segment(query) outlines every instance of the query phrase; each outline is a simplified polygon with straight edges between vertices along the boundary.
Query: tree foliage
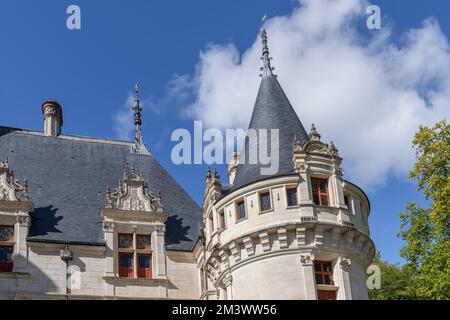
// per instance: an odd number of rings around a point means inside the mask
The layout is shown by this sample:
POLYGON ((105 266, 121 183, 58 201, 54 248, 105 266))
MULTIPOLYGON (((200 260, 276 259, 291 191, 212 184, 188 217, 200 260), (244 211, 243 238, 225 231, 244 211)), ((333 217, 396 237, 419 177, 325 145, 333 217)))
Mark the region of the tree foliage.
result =
POLYGON ((408 203, 405 211, 401 213, 401 230, 398 235, 406 242, 401 251, 401 256, 406 259, 407 263, 404 267, 409 276, 408 285, 413 297, 425 299, 450 299, 450 173, 450 125, 447 125, 444 119, 431 128, 421 125, 413 140, 413 146, 416 151, 417 162, 408 176, 418 183, 418 191, 422 191, 426 199, 430 204, 428 208, 422 208, 414 202, 408 203))
POLYGON ((381 260, 380 254, 377 252, 374 258, 373 264, 377 265, 380 269, 381 273, 381 285, 380 289, 375 289, 369 290, 369 300, 395 300, 414 299, 415 297, 413 290, 411 290, 410 279, 410 269, 406 266, 393 265, 381 260))

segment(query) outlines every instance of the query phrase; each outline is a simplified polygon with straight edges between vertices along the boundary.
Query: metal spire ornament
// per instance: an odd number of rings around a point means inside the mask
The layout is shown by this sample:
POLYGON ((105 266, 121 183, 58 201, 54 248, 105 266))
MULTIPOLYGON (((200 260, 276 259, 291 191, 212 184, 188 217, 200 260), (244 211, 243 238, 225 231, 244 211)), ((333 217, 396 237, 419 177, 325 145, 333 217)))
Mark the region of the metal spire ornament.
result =
POLYGON ((262 51, 262 55, 261 59, 263 62, 263 66, 260 68, 261 74, 259 75, 263 78, 270 76, 277 76, 272 72, 275 68, 271 66, 271 63, 272 57, 270 57, 269 51, 267 43, 268 43, 267 33, 264 27, 264 24, 267 18, 267 15, 264 15, 261 22, 261 29, 262 51))
POLYGON ((141 114, 143 109, 140 105, 140 99, 139 97, 140 85, 138 81, 135 86, 135 96, 133 110, 134 114, 135 130, 135 145, 133 149, 134 153, 142 154, 147 152, 144 144, 143 139, 141 128, 142 123, 141 114))

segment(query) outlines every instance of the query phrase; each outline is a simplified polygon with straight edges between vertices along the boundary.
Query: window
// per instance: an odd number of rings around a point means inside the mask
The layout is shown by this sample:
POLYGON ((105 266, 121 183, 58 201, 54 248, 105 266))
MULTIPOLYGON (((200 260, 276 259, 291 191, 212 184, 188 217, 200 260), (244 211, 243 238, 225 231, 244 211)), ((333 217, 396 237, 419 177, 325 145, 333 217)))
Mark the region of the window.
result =
POLYGON ((138 254, 138 277, 141 278, 148 278, 148 279, 152 278, 151 259, 151 255, 149 254, 138 254))
POLYGON ((12 272, 13 268, 13 264, 14 242, 14 226, 0 226, 0 272, 12 272))
POLYGON ((260 194, 260 201, 261 211, 264 211, 271 210, 271 203, 270 194, 271 193, 268 192, 260 194))
POLYGON ((212 214, 208 217, 210 226, 211 233, 213 233, 215 229, 214 224, 213 216, 212 214))
POLYGON ((331 262, 316 261, 314 263, 315 272, 316 284, 327 285, 334 285, 333 278, 333 274, 332 269, 331 262))
POLYGON ((350 204, 350 200, 349 196, 345 195, 344 196, 344 202, 347 207, 349 212, 351 213, 352 212, 350 204))
POLYGON ((129 278, 133 278, 134 276, 134 267, 133 254, 131 253, 119 253, 119 276, 122 277, 129 278))
POLYGON ((134 278, 135 276, 142 278, 152 278, 152 262, 151 239, 151 235, 139 235, 134 233, 132 234, 119 234, 118 237, 119 276, 126 278, 134 278), (134 270, 136 270, 136 276, 135 274, 134 270))
POLYGON ((245 202, 243 201, 241 201, 237 203, 237 220, 240 220, 246 217, 246 213, 245 202))
POLYGON ((328 182, 326 179, 312 178, 311 177, 311 182, 312 188, 314 205, 315 204, 319 206, 328 206, 329 204, 328 187, 328 182))
POLYGON ((295 188, 290 188, 288 189, 287 190, 287 200, 288 206, 297 206, 298 204, 297 193, 297 189, 295 188))
POLYGON ((222 211, 220 212, 219 213, 219 228, 223 229, 224 227, 225 229, 225 219, 224 212, 222 211))

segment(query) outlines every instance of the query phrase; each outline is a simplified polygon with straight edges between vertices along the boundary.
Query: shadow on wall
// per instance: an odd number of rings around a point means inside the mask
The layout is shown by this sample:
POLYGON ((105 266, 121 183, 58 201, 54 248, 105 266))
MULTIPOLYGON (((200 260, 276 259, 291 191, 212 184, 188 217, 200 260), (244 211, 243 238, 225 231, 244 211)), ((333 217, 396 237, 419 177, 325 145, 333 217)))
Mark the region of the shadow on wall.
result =
POLYGON ((179 216, 177 215, 173 216, 169 216, 166 222, 167 231, 166 232, 166 245, 168 246, 178 244, 185 241, 191 242, 194 239, 190 239, 186 236, 191 227, 189 226, 183 226, 183 218, 176 218, 179 216))
POLYGON ((32 221, 31 226, 29 232, 29 237, 40 236, 44 236, 50 233, 60 233, 62 232, 58 229, 56 227, 63 218, 62 216, 57 217, 56 215, 59 208, 55 208, 52 206, 48 206, 44 207, 37 208, 30 214, 32 221), (33 219, 35 221, 40 221, 37 223, 33 223, 33 219))
MULTIPOLYGON (((39 267, 32 263, 28 262, 27 270, 23 272, 5 273, 0 273, 0 298, 11 299, 20 298, 31 299, 34 297, 39 298, 38 295, 49 293, 59 293, 61 286, 59 286, 50 278, 48 274, 44 273, 39 267)), ((14 265, 26 266, 27 262, 25 257, 19 255, 14 257, 14 265)))

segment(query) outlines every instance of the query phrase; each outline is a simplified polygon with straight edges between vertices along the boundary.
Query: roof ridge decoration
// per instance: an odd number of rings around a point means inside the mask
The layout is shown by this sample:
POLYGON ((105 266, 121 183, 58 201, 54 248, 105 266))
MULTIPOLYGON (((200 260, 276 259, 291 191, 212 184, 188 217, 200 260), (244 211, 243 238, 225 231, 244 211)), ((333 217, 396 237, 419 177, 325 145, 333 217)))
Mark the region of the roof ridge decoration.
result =
POLYGON ((25 202, 29 201, 28 190, 28 183, 26 179, 22 183, 15 178, 14 172, 10 170, 9 165, 8 158, 4 161, 0 161, 0 200, 5 201, 14 201, 25 202))
POLYGON ((132 149, 133 153, 140 154, 149 154, 149 153, 144 144, 142 132, 141 128, 142 124, 142 117, 141 117, 143 109, 140 104, 139 92, 140 90, 140 84, 141 83, 137 82, 134 89, 135 91, 134 105, 133 107, 135 126, 135 143, 132 149))
POLYGON ((271 66, 271 60, 274 60, 273 59, 270 55, 268 45, 267 46, 268 40, 267 33, 264 27, 264 24, 267 18, 267 15, 264 15, 261 22, 261 31, 260 31, 262 43, 262 55, 261 60, 263 61, 263 65, 260 69, 261 73, 260 72, 260 77, 264 78, 269 76, 273 76, 276 77, 276 75, 272 72, 275 68, 271 66))
POLYGON ((119 186, 113 192, 108 186, 106 194, 106 202, 105 207, 109 209, 113 209, 129 211, 150 212, 156 213, 163 212, 164 208, 162 203, 160 190, 158 190, 156 194, 150 192, 147 184, 144 179, 142 172, 138 173, 136 170, 134 163, 130 170, 126 167, 123 174, 123 179, 119 181, 119 186))

